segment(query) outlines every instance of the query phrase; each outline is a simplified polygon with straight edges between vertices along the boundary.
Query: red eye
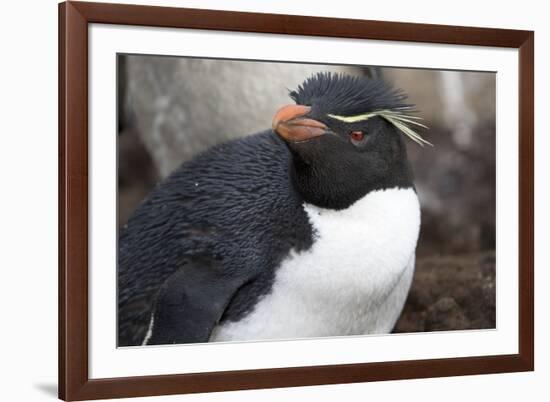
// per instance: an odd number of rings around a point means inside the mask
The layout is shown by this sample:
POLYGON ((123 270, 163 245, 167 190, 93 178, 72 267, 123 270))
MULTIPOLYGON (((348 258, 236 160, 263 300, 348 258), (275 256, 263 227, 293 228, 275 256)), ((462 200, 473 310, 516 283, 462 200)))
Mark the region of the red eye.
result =
POLYGON ((353 131, 349 133, 350 137, 353 141, 358 142, 362 141, 364 137, 364 133, 361 131, 353 131))

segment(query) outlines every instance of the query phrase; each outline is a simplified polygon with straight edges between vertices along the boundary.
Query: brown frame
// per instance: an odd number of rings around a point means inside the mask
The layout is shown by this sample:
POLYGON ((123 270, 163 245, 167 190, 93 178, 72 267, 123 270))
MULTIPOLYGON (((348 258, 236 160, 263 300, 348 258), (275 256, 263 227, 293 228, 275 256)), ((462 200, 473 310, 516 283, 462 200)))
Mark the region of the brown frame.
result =
POLYGON ((525 371, 534 370, 534 274, 533 270, 534 178, 534 32, 527 31, 342 19, 146 6, 75 2, 70 1, 59 5, 59 398, 66 400, 76 400, 157 395, 328 384, 525 371), (88 87, 88 27, 89 23, 100 23, 317 36, 504 47, 519 49, 519 290, 519 354, 507 355, 301 367, 100 379, 89 379, 88 372, 88 87))

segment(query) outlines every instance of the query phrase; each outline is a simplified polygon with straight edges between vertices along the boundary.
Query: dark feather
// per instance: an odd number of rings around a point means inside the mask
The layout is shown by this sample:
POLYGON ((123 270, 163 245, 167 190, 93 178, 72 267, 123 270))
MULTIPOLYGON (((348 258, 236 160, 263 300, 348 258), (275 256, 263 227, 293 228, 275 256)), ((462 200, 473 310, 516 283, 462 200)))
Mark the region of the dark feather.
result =
MULTIPOLYGON (((302 250, 310 247, 312 240, 311 228, 301 205, 302 200, 289 182, 290 154, 283 141, 270 130, 265 132, 215 147, 183 165, 153 191, 149 197, 137 210, 121 233, 119 240, 118 271, 118 306, 119 346, 141 344, 145 336, 158 292, 168 278, 188 266, 203 266, 205 270, 210 266, 219 266, 218 271, 211 274, 210 280, 244 283, 232 299, 221 320, 234 320, 243 315, 270 286, 275 269, 291 248, 302 250)), ((197 300, 198 303, 212 303, 214 300, 197 300)), ((204 294, 210 294, 206 288, 204 294)))
POLYGON ((317 114, 355 115, 380 110, 389 110, 413 107, 406 102, 407 95, 399 89, 395 89, 383 80, 364 77, 359 77, 328 72, 321 72, 309 78, 294 91, 289 92, 290 97, 298 104, 309 106, 315 105, 317 114))

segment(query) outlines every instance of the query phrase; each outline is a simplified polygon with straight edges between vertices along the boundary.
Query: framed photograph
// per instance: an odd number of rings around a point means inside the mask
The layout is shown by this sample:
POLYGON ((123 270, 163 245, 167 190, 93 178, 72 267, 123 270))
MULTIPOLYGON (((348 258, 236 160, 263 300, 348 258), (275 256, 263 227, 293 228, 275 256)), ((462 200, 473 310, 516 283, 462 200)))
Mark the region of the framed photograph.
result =
POLYGON ((534 369, 533 262, 533 188, 534 32, 526 31, 68 1, 59 6, 59 397, 65 401, 526 371, 534 369))

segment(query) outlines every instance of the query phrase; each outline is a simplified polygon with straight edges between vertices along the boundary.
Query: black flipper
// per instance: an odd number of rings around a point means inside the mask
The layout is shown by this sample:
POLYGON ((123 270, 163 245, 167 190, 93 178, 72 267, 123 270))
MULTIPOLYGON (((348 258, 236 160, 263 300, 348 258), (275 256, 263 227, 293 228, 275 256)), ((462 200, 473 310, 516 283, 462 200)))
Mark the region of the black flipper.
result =
POLYGON ((200 261, 196 261, 180 269, 165 281, 158 294, 153 317, 152 332, 147 340, 147 345, 178 344, 183 343, 208 342, 213 329, 219 321, 230 301, 241 285, 245 282, 245 278, 233 278, 225 276, 221 268, 221 263, 213 259, 200 258, 200 261))
POLYGON ((302 206, 303 200, 289 180, 291 157, 287 146, 272 130, 216 146, 181 166, 155 188, 134 213, 120 233, 118 247, 117 283, 118 293, 118 347, 137 346, 148 340, 148 344, 198 342, 205 342, 218 321, 238 321, 251 311, 259 299, 270 291, 276 269, 292 249, 298 252, 309 248, 313 241, 313 233, 307 215, 302 206), (148 333, 152 315, 154 320, 152 338, 148 333))

